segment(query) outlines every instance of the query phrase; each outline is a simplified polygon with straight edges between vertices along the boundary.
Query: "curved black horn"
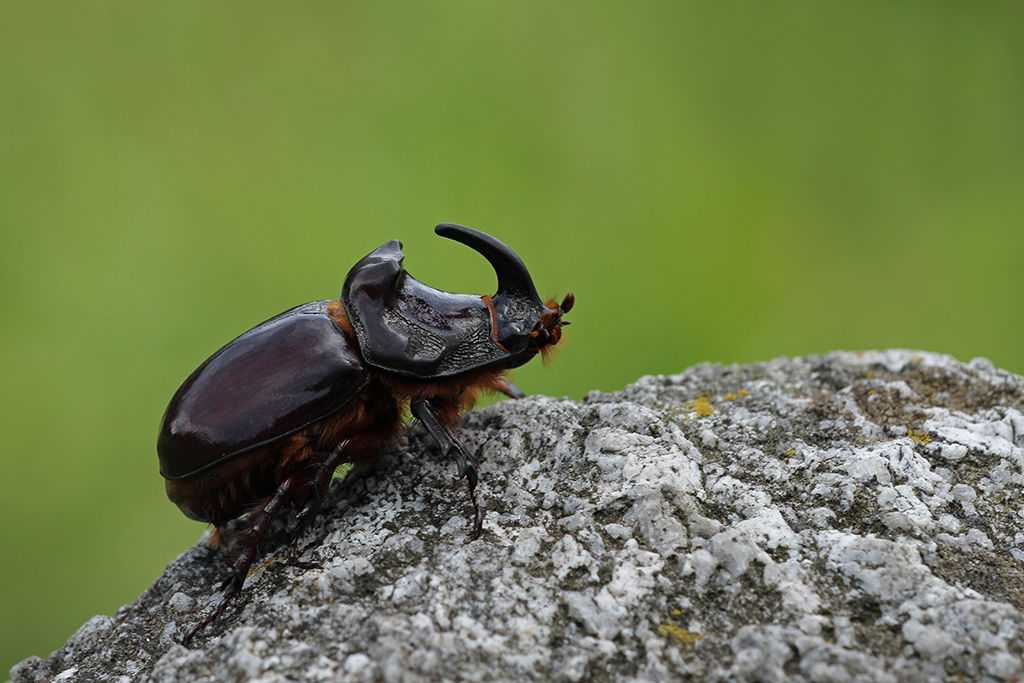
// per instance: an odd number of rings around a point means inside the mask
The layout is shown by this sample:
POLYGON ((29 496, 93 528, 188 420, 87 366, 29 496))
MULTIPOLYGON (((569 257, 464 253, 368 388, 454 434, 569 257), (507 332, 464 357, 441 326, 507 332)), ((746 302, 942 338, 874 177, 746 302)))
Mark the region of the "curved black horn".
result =
POLYGON ((477 251, 486 258, 495 270, 498 280, 498 289, 495 296, 503 295, 526 299, 533 303, 543 306, 529 272, 520 257, 501 241, 483 232, 455 224, 444 223, 436 226, 435 233, 439 235, 462 243, 477 251))

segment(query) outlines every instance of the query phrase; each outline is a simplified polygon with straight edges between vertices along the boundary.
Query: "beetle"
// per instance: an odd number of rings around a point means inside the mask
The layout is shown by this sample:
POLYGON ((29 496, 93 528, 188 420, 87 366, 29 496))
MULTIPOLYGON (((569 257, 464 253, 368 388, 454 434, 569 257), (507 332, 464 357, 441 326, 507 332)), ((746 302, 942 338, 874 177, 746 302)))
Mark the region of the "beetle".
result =
POLYGON ((175 392, 162 419, 156 448, 168 496, 188 518, 215 525, 211 545, 216 545, 228 522, 248 513, 238 553, 221 588, 225 593, 216 608, 182 638, 185 645, 215 620, 238 594, 274 518, 289 506, 298 518, 289 538, 288 557, 296 565, 297 541, 319 510, 337 466, 351 462, 354 473, 372 469, 384 447, 400 437, 405 409, 425 426, 445 456, 454 458, 459 478, 466 479, 474 513, 471 538, 481 535, 483 514, 476 498, 477 466, 455 432, 460 416, 473 405, 480 391, 500 392, 517 399, 525 395, 505 378, 506 371, 526 363, 539 353, 545 356, 561 341, 563 317, 575 304, 571 292, 560 303, 542 301, 521 258, 501 241, 481 231, 447 223, 436 226, 435 233, 470 247, 486 258, 496 272, 499 287, 494 295, 453 294, 427 286, 405 272, 401 242, 392 239, 356 263, 348 273, 338 300, 311 302, 283 312, 235 338, 198 367, 175 392))

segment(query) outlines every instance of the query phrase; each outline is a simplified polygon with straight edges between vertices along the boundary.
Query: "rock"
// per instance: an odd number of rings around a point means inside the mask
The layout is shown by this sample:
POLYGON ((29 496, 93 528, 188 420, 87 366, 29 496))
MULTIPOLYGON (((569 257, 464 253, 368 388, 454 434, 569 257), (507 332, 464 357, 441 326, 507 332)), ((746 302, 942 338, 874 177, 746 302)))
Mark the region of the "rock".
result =
POLYGON ((466 539, 472 513, 451 462, 440 462, 437 447, 417 427, 384 459, 377 474, 348 487, 334 486, 324 512, 306 536, 303 560, 323 564, 305 571, 276 560, 287 531, 279 522, 240 599, 187 650, 177 642, 215 604, 221 558, 201 544, 184 552, 139 600, 110 617, 95 617, 46 661, 32 657, 11 670, 15 683, 50 680, 239 681, 599 680, 828 681, 1021 680, 1024 643, 1024 499, 1024 380, 979 359, 964 365, 947 356, 907 351, 831 354, 742 366, 701 365, 676 376, 648 376, 614 394, 592 393, 580 402, 539 397, 504 402, 466 416, 463 436, 480 463, 486 533, 476 542, 466 539))

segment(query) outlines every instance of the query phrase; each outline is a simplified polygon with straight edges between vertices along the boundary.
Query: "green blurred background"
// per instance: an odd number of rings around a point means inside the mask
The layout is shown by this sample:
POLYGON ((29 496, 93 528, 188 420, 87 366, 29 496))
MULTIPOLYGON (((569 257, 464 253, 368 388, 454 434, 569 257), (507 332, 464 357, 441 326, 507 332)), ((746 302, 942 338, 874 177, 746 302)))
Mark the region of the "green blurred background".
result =
POLYGON ((452 220, 493 233, 519 251, 543 294, 576 293, 569 344, 548 370, 535 363, 519 371, 516 382, 528 392, 581 397, 590 389, 614 390, 646 373, 674 373, 701 361, 739 363, 839 349, 910 347, 993 360, 1000 367, 1024 373, 1024 40, 1024 3, 975 1, 807 2, 238 3, 0 3, 0 515, 0 672, 29 655, 46 656, 95 613, 112 614, 144 589, 204 531, 165 500, 154 448, 158 420, 172 393, 193 368, 234 335, 295 304, 335 296, 350 265, 389 238, 404 240, 409 271, 427 283, 453 291, 490 292, 495 279, 486 263, 467 249, 432 235, 433 224, 452 220))

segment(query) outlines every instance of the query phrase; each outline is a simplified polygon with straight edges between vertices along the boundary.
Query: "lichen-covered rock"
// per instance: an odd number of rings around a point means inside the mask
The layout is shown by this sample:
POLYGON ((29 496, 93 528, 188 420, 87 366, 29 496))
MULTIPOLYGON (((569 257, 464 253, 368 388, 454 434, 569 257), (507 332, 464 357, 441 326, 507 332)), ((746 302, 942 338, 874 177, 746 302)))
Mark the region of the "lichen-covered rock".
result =
POLYGON ((11 671, 15 682, 88 679, 170 681, 666 680, 807 681, 1021 680, 1024 676, 1024 499, 1024 380, 976 359, 966 366, 949 357, 918 352, 892 351, 787 359, 745 366, 699 366, 677 376, 646 377, 617 394, 592 393, 579 403, 538 397, 502 403, 467 416, 463 435, 480 462, 486 533, 477 541, 467 541, 471 512, 452 463, 440 462, 436 446, 418 430, 385 458, 377 474, 343 491, 336 486, 322 516, 307 535, 304 560, 323 564, 306 571, 272 559, 286 535, 280 524, 270 539, 268 556, 248 580, 241 598, 188 651, 176 641, 215 604, 219 556, 200 545, 183 553, 135 604, 89 622, 50 660, 28 659, 11 671))

